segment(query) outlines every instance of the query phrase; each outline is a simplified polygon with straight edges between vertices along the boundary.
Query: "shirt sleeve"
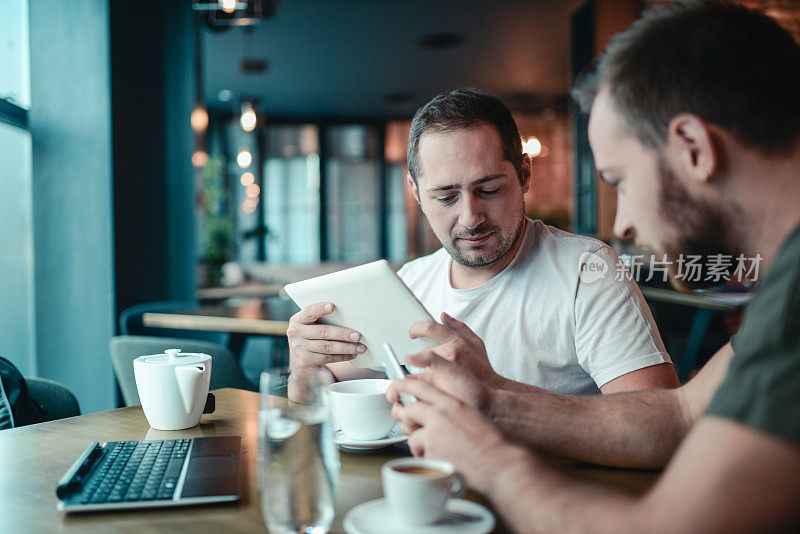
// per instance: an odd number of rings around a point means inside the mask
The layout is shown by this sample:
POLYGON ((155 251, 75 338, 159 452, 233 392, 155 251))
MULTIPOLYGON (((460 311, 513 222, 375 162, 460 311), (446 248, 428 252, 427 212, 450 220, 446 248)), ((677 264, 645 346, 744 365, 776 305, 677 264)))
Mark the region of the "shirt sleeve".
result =
POLYGON ((765 432, 779 436, 800 445, 800 267, 800 243, 792 253, 779 256, 771 267, 769 275, 757 289, 745 311, 741 329, 730 341, 734 352, 726 376, 709 403, 706 414, 733 420, 765 432))
POLYGON ((575 299, 575 334, 576 351, 579 363, 599 387, 624 374, 657 364, 671 362, 650 311, 638 287, 615 252, 602 244, 598 249, 581 255, 575 299), (600 261, 606 265, 603 273, 602 269, 600 261))
POLYGON ((767 347, 744 358, 733 357, 726 378, 715 393, 705 414, 732 420, 787 439, 800 445, 800 371, 800 342, 772 347, 767 347), (769 368, 765 373, 764 367, 769 368))
POLYGON ((412 262, 407 262, 399 269, 397 271, 397 275, 402 279, 406 276, 407 276, 410 269, 410 263, 412 262))

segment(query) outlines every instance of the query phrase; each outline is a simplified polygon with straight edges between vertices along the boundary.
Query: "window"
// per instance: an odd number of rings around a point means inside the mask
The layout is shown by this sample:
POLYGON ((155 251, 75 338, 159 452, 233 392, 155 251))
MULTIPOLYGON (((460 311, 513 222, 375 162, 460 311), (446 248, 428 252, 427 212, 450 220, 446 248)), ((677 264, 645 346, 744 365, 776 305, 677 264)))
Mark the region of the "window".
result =
POLYGON ((316 125, 279 125, 268 127, 265 140, 264 183, 264 222, 269 231, 266 237, 266 259, 271 262, 301 265, 318 263, 320 259, 320 217, 319 134, 316 125))
POLYGON ((28 46, 28 22, 27 1, 7 1, 0 3, 0 162, 0 272, 4 273, 0 281, 0 292, 3 296, 0 306, 0 354, 10 359, 26 374, 35 373, 34 310, 34 269, 32 207, 33 193, 31 171, 31 140, 27 119, 27 109, 30 105, 28 46))
POLYGON ((23 109, 28 109, 30 105, 29 73, 28 16, 27 2, 22 0, 7 0, 0 4, 0 99, 23 109))
POLYGON ((380 162, 378 158, 378 133, 376 128, 359 125, 331 126, 326 133, 327 148, 325 165, 326 199, 326 255, 329 260, 350 263, 362 263, 380 258, 381 240, 380 200, 381 188, 380 162))
POLYGON ((227 161, 224 210, 236 228, 236 260, 245 263, 256 261, 297 265, 312 265, 324 261, 357 264, 384 257, 396 265, 404 263, 408 256, 407 206, 405 178, 405 141, 408 127, 405 123, 399 144, 389 157, 382 152, 383 140, 392 127, 380 123, 362 124, 268 123, 265 127, 250 133, 243 132, 237 121, 226 120, 220 128, 211 130, 212 157, 227 161), (244 167, 237 163, 238 155, 245 150, 253 157, 244 159, 244 167))
MULTIPOLYGON (((408 257, 408 225, 406 211, 406 200, 407 192, 406 177, 407 169, 404 163, 389 163, 387 167, 387 184, 386 189, 387 201, 386 206, 387 214, 388 236, 386 258, 395 265, 399 265, 405 262, 408 257)), ((414 202, 413 207, 417 208, 414 202)))

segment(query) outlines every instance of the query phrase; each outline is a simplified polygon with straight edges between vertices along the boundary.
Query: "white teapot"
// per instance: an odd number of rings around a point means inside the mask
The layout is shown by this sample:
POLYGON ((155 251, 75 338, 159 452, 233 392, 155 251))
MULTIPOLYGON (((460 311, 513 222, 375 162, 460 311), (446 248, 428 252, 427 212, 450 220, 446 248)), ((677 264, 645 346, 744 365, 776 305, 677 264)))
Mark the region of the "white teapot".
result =
POLYGON ((133 361, 136 384, 144 413, 151 427, 158 430, 175 430, 189 428, 197 425, 206 405, 211 377, 211 356, 200 353, 181 353, 180 349, 167 349, 164 354, 140 356, 133 361))

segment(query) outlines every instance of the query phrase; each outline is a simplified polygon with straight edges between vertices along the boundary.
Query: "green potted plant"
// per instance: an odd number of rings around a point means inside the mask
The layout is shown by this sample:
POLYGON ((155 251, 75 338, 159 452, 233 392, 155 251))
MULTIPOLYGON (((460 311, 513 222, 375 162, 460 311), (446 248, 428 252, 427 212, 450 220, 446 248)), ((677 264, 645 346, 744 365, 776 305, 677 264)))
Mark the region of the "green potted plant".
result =
POLYGON ((234 251, 235 224, 232 219, 227 213, 227 196, 224 185, 224 176, 226 164, 225 158, 218 156, 210 157, 202 169, 202 201, 204 215, 203 222, 203 253, 201 261, 204 268, 203 285, 207 287, 215 287, 220 285, 222 265, 231 259, 234 251))

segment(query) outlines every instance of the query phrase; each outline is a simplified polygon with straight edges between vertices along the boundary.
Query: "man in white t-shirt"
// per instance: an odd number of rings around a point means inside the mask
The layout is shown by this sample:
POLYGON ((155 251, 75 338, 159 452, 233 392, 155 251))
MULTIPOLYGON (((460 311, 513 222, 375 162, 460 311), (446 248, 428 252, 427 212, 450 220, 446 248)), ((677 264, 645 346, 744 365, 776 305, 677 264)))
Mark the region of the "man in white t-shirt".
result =
POLYGON ((594 393, 611 381, 628 373, 669 361, 649 312, 634 284, 615 280, 610 274, 593 279, 586 266, 579 272, 578 264, 608 265, 606 273, 614 273, 618 259, 615 253, 604 244, 550 227, 537 220, 526 219, 520 245, 514 258, 502 271, 486 282, 474 288, 456 289, 450 284, 449 270, 452 258, 444 249, 406 264, 398 273, 435 318, 445 312, 470 326, 484 340, 492 367, 501 376, 559 393, 580 394, 594 393))
MULTIPOLYGON (((517 127, 508 108, 493 96, 470 90, 458 90, 438 96, 417 111, 411 125, 408 152, 408 184, 444 249, 405 265, 398 273, 434 317, 441 316, 446 325, 450 316, 463 321, 484 340, 494 373, 483 377, 492 387, 513 388, 521 383, 569 394, 608 393, 679 385, 650 313, 635 283, 627 278, 609 275, 620 268, 616 254, 601 242, 560 231, 524 217, 524 194, 531 184, 531 161, 523 154, 517 127)), ((354 367, 348 362, 364 350, 358 331, 316 323, 318 319, 333 310, 333 303, 321 303, 306 307, 292 318, 288 332, 292 369, 326 365, 339 380, 377 376, 378 371, 354 367)), ((409 333, 415 337, 425 336, 426 323, 417 323, 409 333)))

